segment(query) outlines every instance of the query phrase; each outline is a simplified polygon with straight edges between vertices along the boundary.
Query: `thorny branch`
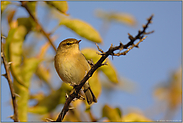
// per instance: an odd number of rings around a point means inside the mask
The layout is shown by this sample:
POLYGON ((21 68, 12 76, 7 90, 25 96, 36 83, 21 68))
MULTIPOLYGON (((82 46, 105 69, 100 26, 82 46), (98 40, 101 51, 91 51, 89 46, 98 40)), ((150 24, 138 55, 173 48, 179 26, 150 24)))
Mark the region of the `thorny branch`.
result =
POLYGON ((16 96, 13 86, 12 80, 11 79, 9 67, 10 67, 10 63, 7 62, 5 56, 4 55, 3 48, 3 44, 1 40, 1 56, 4 66, 6 73, 1 76, 3 76, 7 79, 10 89, 10 90, 12 101, 13 106, 14 114, 12 117, 12 120, 13 118, 14 122, 18 122, 18 110, 16 100, 16 96))
POLYGON ((74 91, 70 94, 68 98, 66 98, 66 101, 63 108, 58 117, 56 120, 56 122, 61 122, 65 116, 66 114, 69 110, 69 106, 72 100, 78 97, 78 94, 80 90, 85 83, 93 74, 96 70, 97 69, 103 65, 103 61, 110 55, 115 56, 126 55, 132 48, 136 47, 138 48, 139 43, 143 41, 146 37, 143 36, 149 34, 150 34, 154 32, 155 31, 147 32, 146 33, 146 28, 147 30, 149 24, 153 22, 152 21, 153 15, 151 15, 147 20, 147 24, 145 25, 143 25, 143 31, 139 30, 137 35, 134 37, 128 33, 130 41, 126 44, 124 46, 121 42, 119 46, 113 46, 111 43, 111 45, 107 52, 105 52, 99 48, 98 44, 97 47, 99 51, 100 51, 102 56, 97 63, 93 65, 87 74, 80 83, 80 84, 74 87, 75 91, 74 91), (138 38, 139 40, 139 42, 135 44, 134 43, 138 38), (113 52, 117 50, 119 50, 119 52, 120 53, 115 53, 113 52), (123 49, 127 49, 125 51, 121 52, 120 51, 125 50, 123 49))
POLYGON ((40 29, 45 36, 48 40, 51 45, 55 51, 56 53, 56 48, 53 43, 53 42, 49 36, 49 34, 45 32, 45 31, 41 25, 39 23, 36 17, 34 17, 34 16, 31 12, 27 5, 27 2, 29 1, 21 1, 21 6, 25 8, 29 14, 30 16, 34 21, 37 25, 39 28, 40 26, 40 29))

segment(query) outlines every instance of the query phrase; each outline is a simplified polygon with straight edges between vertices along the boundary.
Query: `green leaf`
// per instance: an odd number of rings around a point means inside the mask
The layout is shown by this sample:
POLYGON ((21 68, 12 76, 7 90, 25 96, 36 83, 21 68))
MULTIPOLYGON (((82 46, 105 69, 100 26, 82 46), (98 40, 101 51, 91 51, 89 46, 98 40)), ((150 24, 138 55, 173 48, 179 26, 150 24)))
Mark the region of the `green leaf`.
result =
POLYGON ((34 16, 35 18, 36 16, 36 9, 37 1, 28 1, 27 4, 28 7, 31 12, 34 16))
POLYGON ((19 95, 16 99, 17 99, 18 111, 18 116, 20 121, 22 122, 26 122, 27 120, 28 107, 29 95, 29 91, 28 87, 30 86, 30 81, 32 76, 36 69, 39 62, 39 59, 33 58, 28 58, 30 59, 25 59, 24 62, 23 66, 21 70, 20 76, 23 80, 24 84, 24 86, 23 86, 20 84, 15 79, 13 83, 14 85, 15 93, 19 95))
POLYGON ((68 10, 68 5, 67 1, 45 1, 48 5, 55 8, 63 14, 67 15, 66 14, 66 13, 68 10))
POLYGON ((121 115, 120 117, 118 109, 110 107, 109 105, 104 105, 104 106, 102 110, 102 117, 107 117, 110 121, 111 122, 121 122, 121 117, 120 119, 121 115))
MULTIPOLYGON (((110 81, 114 83, 118 83, 118 76, 116 70, 108 58, 107 60, 107 65, 101 66, 98 70, 103 72, 110 81)), ((81 51, 84 55, 87 60, 91 60, 92 59, 95 64, 98 60, 99 60, 101 56, 96 53, 99 52, 95 49, 89 48, 85 48, 87 49, 84 49, 81 51)), ((105 62, 104 60, 103 64, 105 62)))
POLYGON ((22 17, 17 19, 18 22, 18 26, 23 26, 27 29, 27 33, 32 29, 34 29, 32 28, 36 26, 36 25, 32 19, 31 17, 22 17))
POLYGON ((1 13, 4 11, 11 2, 9 1, 1 1, 1 13))
POLYGON ((37 68, 35 74, 38 76, 40 80, 43 80, 51 89, 51 82, 50 84, 51 74, 50 72, 44 65, 40 64, 37 68))
POLYGON ((98 31, 95 29, 89 24, 83 21, 78 19, 74 19, 68 18, 64 17, 66 18, 62 18, 61 22, 60 20, 60 25, 63 25, 72 30, 77 34, 89 40, 97 43, 101 43, 102 41, 102 39, 98 31))
POLYGON ((40 60, 36 58, 25 58, 23 62, 23 66, 21 70, 23 79, 26 87, 29 87, 30 85, 30 80, 33 74, 33 72, 34 74, 36 70, 38 66, 38 65, 40 62, 40 60))
POLYGON ((50 112, 54 110, 60 103, 64 104, 65 102, 65 92, 68 93, 71 91, 72 87, 65 83, 62 83, 62 85, 58 90, 54 91, 53 91, 47 96, 46 96, 40 100, 38 102, 35 106, 29 108, 29 112, 37 114, 45 114, 50 112))
POLYGON ((13 36, 14 34, 17 29, 13 28, 10 28, 8 35, 6 39, 6 41, 3 48, 4 50, 4 52, 7 62, 10 62, 10 56, 9 49, 10 43, 13 39, 14 41, 13 36))
POLYGON ((121 119, 122 116, 122 113, 120 109, 121 108, 116 107, 115 109, 118 113, 121 119))
POLYGON ((27 114, 29 95, 29 91, 30 81, 32 77, 32 76, 36 69, 40 61, 39 59, 35 58, 23 58, 23 52, 22 48, 25 36, 27 34, 27 30, 25 26, 24 26, 21 25, 16 28, 11 28, 10 30, 5 44, 6 54, 8 56, 8 60, 13 63, 11 63, 11 72, 14 79, 13 86, 14 84, 15 93, 19 95, 17 98, 18 112, 18 116, 20 121, 22 122, 26 122, 27 120, 27 114))
POLYGON ((12 74, 14 78, 15 80, 16 78, 16 81, 25 86, 24 83, 24 82, 21 75, 21 66, 20 68, 22 61, 22 47, 24 39, 25 36, 27 31, 25 27, 24 26, 20 26, 14 29, 12 29, 11 33, 8 34, 12 34, 7 36, 7 42, 9 42, 8 53, 10 62, 12 62, 11 67, 12 74))

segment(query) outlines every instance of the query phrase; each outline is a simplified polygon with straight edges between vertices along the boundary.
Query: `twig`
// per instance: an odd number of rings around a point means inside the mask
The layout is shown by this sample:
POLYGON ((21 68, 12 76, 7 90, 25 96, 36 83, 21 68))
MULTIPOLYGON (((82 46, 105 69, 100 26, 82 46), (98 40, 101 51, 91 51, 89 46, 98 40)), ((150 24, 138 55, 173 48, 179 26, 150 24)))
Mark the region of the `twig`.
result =
POLYGON ((10 72, 9 68, 10 64, 6 61, 6 59, 4 55, 3 48, 3 44, 1 40, 1 58, 2 58, 6 73, 3 75, 7 80, 10 88, 10 90, 12 101, 14 113, 12 120, 13 118, 14 122, 18 122, 18 110, 16 100, 16 95, 14 91, 13 84, 10 76, 10 72))
MULTIPOLYGON (((132 48, 137 47, 138 47, 139 43, 143 41, 146 37, 143 38, 144 35, 148 33, 145 32, 149 24, 150 24, 153 17, 153 16, 154 15, 150 16, 151 17, 147 19, 147 24, 143 26, 143 30, 138 32, 138 34, 134 37, 129 34, 128 33, 130 41, 125 45, 124 46, 121 42, 119 46, 113 46, 111 43, 111 47, 110 47, 107 52, 102 51, 99 47, 98 45, 97 47, 99 51, 100 51, 102 56, 97 63, 93 65, 87 74, 82 80, 79 85, 77 85, 73 88, 76 90, 72 92, 66 100, 66 101, 63 108, 58 117, 56 120, 56 122, 61 122, 68 111, 69 110, 69 106, 72 100, 77 97, 80 90, 85 83, 93 74, 96 70, 97 69, 103 65, 104 64, 102 64, 105 59, 110 55, 115 56, 126 55, 126 53, 128 53, 132 48), (124 50, 122 49, 127 49, 127 50, 121 53, 120 52, 115 54, 114 51, 119 50, 124 50), (137 39, 141 39, 140 40, 138 43, 134 44, 134 43, 137 39)), ((149 32, 148 34, 150 34, 149 32)))
POLYGON ((34 16, 29 9, 27 5, 27 1, 21 1, 21 6, 25 8, 29 14, 32 19, 34 20, 38 27, 40 27, 40 29, 45 36, 48 40, 49 42, 52 46, 56 53, 56 48, 53 43, 53 42, 49 36, 49 34, 45 32, 43 28, 39 23, 36 17, 34 17, 34 16))

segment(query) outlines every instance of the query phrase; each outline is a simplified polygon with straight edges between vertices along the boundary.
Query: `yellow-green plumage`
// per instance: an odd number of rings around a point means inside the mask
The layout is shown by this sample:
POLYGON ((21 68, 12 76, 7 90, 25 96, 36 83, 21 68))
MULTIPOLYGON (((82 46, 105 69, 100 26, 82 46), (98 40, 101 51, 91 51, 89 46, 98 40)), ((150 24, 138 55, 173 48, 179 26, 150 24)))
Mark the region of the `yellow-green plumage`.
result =
MULTIPOLYGON (((80 82, 84 77, 87 73, 89 71, 90 67, 87 61, 79 49, 79 41, 75 39, 66 39, 60 43, 57 49, 56 55, 54 59, 54 61, 55 67, 57 72, 60 77, 64 82, 69 83, 73 85, 79 84, 80 82)), ((88 104, 90 104, 93 102, 97 102, 97 100, 92 91, 90 87, 88 82, 86 82, 84 86, 85 93, 87 100, 88 104)))

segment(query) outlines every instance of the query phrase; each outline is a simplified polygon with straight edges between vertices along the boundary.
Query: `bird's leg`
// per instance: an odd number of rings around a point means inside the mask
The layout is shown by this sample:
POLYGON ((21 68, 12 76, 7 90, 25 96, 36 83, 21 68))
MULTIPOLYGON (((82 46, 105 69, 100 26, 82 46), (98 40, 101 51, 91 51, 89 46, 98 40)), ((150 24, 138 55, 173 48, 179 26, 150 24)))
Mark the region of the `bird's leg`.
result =
MULTIPOLYGON (((85 100, 84 96, 82 94, 81 89, 78 94, 77 96, 76 94, 76 99, 85 100)), ((72 83, 71 86, 73 86, 73 90, 70 92, 73 93, 75 91, 76 92, 75 88, 79 85, 75 83, 72 83)))

